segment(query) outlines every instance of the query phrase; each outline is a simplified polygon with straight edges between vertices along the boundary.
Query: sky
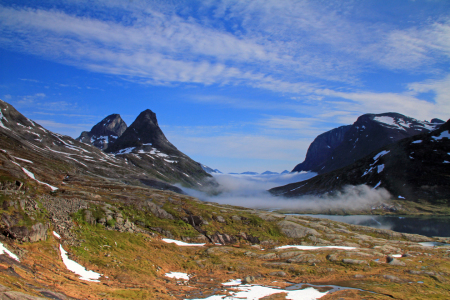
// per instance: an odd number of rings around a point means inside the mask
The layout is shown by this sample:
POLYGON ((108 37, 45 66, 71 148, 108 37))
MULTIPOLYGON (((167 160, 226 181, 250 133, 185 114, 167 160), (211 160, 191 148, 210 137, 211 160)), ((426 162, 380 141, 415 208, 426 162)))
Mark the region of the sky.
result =
POLYGON ((197 161, 227 173, 250 171, 258 172, 291 170, 303 160, 309 145, 317 135, 342 125, 352 124, 360 115, 367 113, 397 112, 421 120, 448 119, 450 115, 450 1, 446 0, 326 0, 303 1, 277 0, 210 0, 190 1, 112 0, 0 1, 0 99, 12 104, 22 113, 52 131, 76 137, 110 114, 118 112, 129 126, 142 110, 150 109, 156 113, 159 124, 167 137, 177 148, 197 161))

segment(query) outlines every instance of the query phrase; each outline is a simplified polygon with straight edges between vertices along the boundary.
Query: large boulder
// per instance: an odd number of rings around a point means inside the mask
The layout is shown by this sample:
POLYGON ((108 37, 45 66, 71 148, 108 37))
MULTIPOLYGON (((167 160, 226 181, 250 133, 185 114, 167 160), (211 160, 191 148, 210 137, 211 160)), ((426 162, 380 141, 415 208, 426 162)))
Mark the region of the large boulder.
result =
POLYGON ((277 223, 280 228, 281 232, 285 234, 287 237, 292 238, 302 238, 307 236, 309 235, 318 236, 322 235, 313 229, 305 227, 296 223, 289 221, 284 220, 277 223))

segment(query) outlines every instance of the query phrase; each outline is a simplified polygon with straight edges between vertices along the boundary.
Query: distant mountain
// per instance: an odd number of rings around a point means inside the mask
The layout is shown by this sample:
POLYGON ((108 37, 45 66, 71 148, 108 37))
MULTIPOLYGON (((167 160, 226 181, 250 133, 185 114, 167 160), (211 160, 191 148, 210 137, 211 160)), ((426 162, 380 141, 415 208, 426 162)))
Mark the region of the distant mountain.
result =
POLYGON ((438 119, 434 119, 430 122, 417 120, 397 113, 385 113, 381 114, 366 114, 359 117, 353 125, 344 126, 331 130, 320 135, 314 140, 308 149, 305 161, 299 164, 292 170, 293 172, 308 171, 316 172, 321 174, 335 170, 344 167, 353 163, 359 159, 380 148, 398 141, 405 138, 437 129, 445 122, 438 119))
POLYGON ((112 114, 103 119, 102 121, 97 124, 89 131, 83 131, 79 137, 75 140, 92 145, 102 150, 106 149, 110 146, 124 133, 127 128, 126 122, 124 122, 119 114, 112 114))
POLYGON ((281 175, 285 174, 289 174, 290 172, 287 170, 283 170, 285 171, 281 172, 281 175))
POLYGON ((377 188, 385 188, 396 198, 416 201, 422 199, 438 204, 445 204, 450 205, 450 119, 438 129, 429 133, 422 133, 385 146, 371 153, 358 161, 343 168, 320 175, 305 181, 271 189, 271 193, 279 196, 294 197, 306 195, 321 195, 327 193, 331 193, 342 190, 344 186, 365 184, 377 188))
POLYGON ((202 164, 201 166, 205 172, 209 173, 210 174, 223 174, 220 170, 216 169, 213 169, 207 166, 202 164))
POLYGON ((259 175, 259 173, 255 172, 248 171, 240 173, 242 175, 259 175))
POLYGON ((266 172, 261 173, 261 175, 278 175, 281 173, 269 171, 264 171, 266 172))
POLYGON ((200 164, 194 161, 186 155, 177 149, 174 145, 169 142, 160 128, 155 113, 148 109, 139 114, 135 120, 115 142, 104 151, 125 159, 130 163, 143 169, 157 178, 169 182, 174 183, 178 182, 188 186, 201 188, 204 183, 203 181, 211 176, 203 170, 200 164))

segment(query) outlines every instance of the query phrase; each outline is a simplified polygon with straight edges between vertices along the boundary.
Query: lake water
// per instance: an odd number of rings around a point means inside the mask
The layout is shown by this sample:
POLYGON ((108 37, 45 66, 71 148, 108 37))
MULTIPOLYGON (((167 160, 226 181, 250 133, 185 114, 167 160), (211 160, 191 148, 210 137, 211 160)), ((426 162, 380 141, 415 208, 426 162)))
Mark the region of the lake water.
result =
POLYGON ((399 232, 418 234, 431 237, 433 236, 450 237, 450 216, 434 216, 430 217, 410 216, 394 216, 390 215, 386 216, 366 215, 304 215, 319 218, 323 218, 350 224, 367 226, 377 228, 387 229, 399 232))

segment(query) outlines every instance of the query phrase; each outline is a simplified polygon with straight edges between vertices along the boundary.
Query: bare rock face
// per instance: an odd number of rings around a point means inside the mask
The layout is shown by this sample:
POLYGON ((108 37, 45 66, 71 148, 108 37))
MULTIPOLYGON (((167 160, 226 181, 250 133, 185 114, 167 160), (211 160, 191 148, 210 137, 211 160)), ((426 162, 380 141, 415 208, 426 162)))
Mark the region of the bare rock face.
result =
POLYGON ((316 230, 308 228, 293 222, 284 220, 277 223, 281 230, 287 237, 294 238, 302 238, 308 235, 309 235, 317 236, 322 235, 316 231, 316 230))
POLYGON ((116 114, 112 114, 103 119, 103 120, 94 126, 89 132, 85 131, 76 139, 81 142, 92 145, 102 150, 106 149, 111 145, 124 133, 127 128, 126 123, 122 119, 120 115, 116 114))

